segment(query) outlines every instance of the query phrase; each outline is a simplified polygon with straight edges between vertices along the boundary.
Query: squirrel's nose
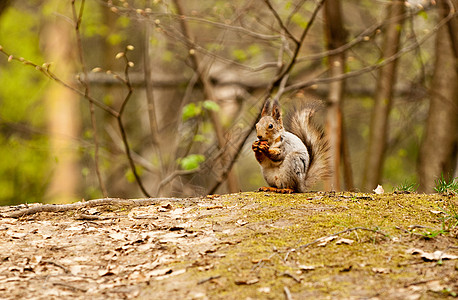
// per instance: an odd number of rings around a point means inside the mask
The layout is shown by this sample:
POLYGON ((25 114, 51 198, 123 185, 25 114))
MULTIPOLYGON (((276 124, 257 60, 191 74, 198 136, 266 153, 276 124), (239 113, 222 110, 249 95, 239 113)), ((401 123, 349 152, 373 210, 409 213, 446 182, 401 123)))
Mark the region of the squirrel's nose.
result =
POLYGON ((259 135, 256 137, 260 140, 262 140, 262 136, 260 135, 259 135))

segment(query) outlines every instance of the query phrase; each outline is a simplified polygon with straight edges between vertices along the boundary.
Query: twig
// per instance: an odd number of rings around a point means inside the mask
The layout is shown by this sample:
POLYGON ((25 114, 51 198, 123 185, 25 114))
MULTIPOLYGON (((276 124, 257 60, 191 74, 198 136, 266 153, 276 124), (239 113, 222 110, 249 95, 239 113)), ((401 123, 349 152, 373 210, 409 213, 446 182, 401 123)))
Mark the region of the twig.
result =
POLYGON ((354 77, 373 71, 386 65, 401 57, 403 55, 415 49, 422 44, 436 33, 438 29, 447 24, 450 20, 458 15, 458 13, 452 10, 450 10, 449 14, 445 17, 429 32, 421 39, 401 49, 395 54, 387 58, 381 62, 355 71, 345 73, 341 75, 331 77, 314 79, 304 82, 300 82, 286 87, 284 92, 290 92, 299 89, 309 87, 316 84, 321 83, 328 83, 348 78, 354 77))
POLYGON ((338 235, 350 232, 357 230, 360 230, 373 232, 384 236, 385 237, 389 235, 379 230, 362 227, 355 227, 353 228, 349 228, 344 230, 327 236, 321 237, 313 241, 303 245, 300 246, 296 249, 303 249, 322 241, 326 239, 331 237, 338 236, 338 235))
POLYGON ((294 36, 285 25, 278 14, 276 10, 274 9, 269 0, 264 0, 264 2, 268 7, 271 12, 272 13, 282 29, 288 36, 291 39, 297 44, 295 45, 299 45, 300 41, 296 38, 294 36))
POLYGON ((87 221, 102 220, 119 219, 119 218, 128 217, 126 216, 102 216, 86 214, 81 214, 76 217, 76 220, 89 220, 87 221))
POLYGON ((286 286, 284 286, 283 291, 284 289, 285 299, 288 300, 293 300, 291 293, 288 287, 286 286))
POLYGON ((51 283, 55 286, 60 286, 70 289, 74 291, 87 292, 87 289, 74 286, 69 284, 57 282, 53 282, 55 283, 51 283))
MULTIPOLYGON (((145 26, 143 48, 143 58, 144 56, 143 64, 144 78, 148 115, 149 119, 151 134, 151 139, 159 159, 160 166, 160 170, 161 178, 164 171, 164 164, 161 146, 160 141, 159 130, 157 122, 156 107, 153 91, 152 85, 151 70, 151 63, 149 51, 150 49, 150 43, 151 27, 149 23, 145 22, 145 26)), ((148 0, 146 4, 149 7, 151 1, 148 0)))
POLYGON ((159 193, 163 187, 171 182, 175 177, 180 176, 194 174, 199 172, 202 170, 199 168, 191 170, 176 170, 170 174, 160 182, 157 188, 157 193, 159 193))
POLYGON ((0 215, 0 217, 7 218, 17 218, 41 212, 60 212, 73 210, 103 205, 136 206, 141 206, 154 205, 160 203, 164 201, 183 201, 183 199, 177 198, 150 198, 130 199, 108 198, 104 198, 102 199, 98 199, 78 202, 70 204, 49 204, 33 206, 28 208, 21 209, 13 212, 7 213, 0 215))
POLYGON ((48 260, 45 260, 41 261, 41 263, 46 264, 50 264, 62 269, 65 273, 70 273, 70 270, 62 265, 53 261, 48 260))
POLYGON ((131 170, 136 180, 137 184, 141 190, 143 194, 147 197, 151 197, 144 186, 142 181, 138 173, 133 159, 131 153, 130 147, 127 138, 127 136, 122 120, 123 113, 128 102, 133 92, 132 86, 130 82, 129 74, 129 70, 131 67, 131 63, 128 59, 127 54, 128 48, 126 47, 123 57, 126 64, 124 72, 124 78, 125 84, 128 90, 128 92, 123 101, 121 105, 117 119, 119 130, 120 128, 121 136, 125 149, 126 155, 128 159, 131 170))
MULTIPOLYGON (((80 27, 85 4, 85 0, 82 0, 81 2, 79 14, 77 15, 75 4, 76 0, 72 0, 71 7, 72 5, 73 20, 75 24, 76 42, 80 61, 84 77, 81 81, 83 83, 85 90, 85 97, 89 96, 90 92, 90 88, 87 80, 88 78, 88 74, 86 65, 84 59, 82 42, 81 40, 80 27)), ((97 129, 97 125, 95 115, 94 104, 89 100, 89 105, 91 120, 91 124, 93 132, 93 136, 95 149, 94 157, 95 169, 100 188, 104 197, 107 197, 108 195, 106 188, 101 175, 99 161, 99 146, 97 129)))
MULTIPOLYGON (((298 44, 294 52, 291 60, 287 67, 282 72, 279 68, 279 75, 271 82, 262 98, 265 100, 269 97, 277 86, 282 85, 286 85, 287 80, 290 73, 299 53, 300 48, 304 41, 310 28, 313 24, 316 17, 325 0, 321 0, 315 8, 312 14, 311 18, 306 27, 302 33, 298 44)), ((261 114, 261 110, 259 110, 258 114, 254 120, 249 128, 242 137, 240 143, 236 148, 234 157, 231 159, 229 164, 223 169, 222 176, 216 182, 209 190, 208 194, 213 194, 216 190, 225 179, 230 170, 237 159, 243 147, 254 128, 261 114)), ((287 88, 282 87, 280 90, 282 93, 287 91, 287 88)))
MULTIPOLYGON (((215 93, 212 84, 207 76, 205 76, 204 71, 205 66, 200 61, 196 53, 190 55, 191 64, 194 71, 198 76, 201 83, 202 83, 204 96, 209 100, 216 101, 215 93)), ((224 135, 224 129, 217 112, 213 111, 209 111, 210 120, 213 126, 215 132, 217 143, 219 148, 222 149, 226 146, 227 142, 224 135)), ((187 40, 191 42, 187 44, 189 52, 193 50, 194 41, 187 23, 182 19, 180 19, 180 24, 182 33, 187 40)), ((224 179, 227 179, 227 185, 229 192, 236 192, 239 190, 236 178, 233 172, 229 169, 224 179)), ((180 0, 174 0, 173 2, 179 14, 183 14, 183 9, 180 0)))
POLYGON ((221 277, 221 275, 214 275, 216 276, 211 276, 205 279, 203 279, 197 282, 197 285, 199 285, 215 279, 217 279, 221 277))
POLYGON ((281 274, 280 275, 292 278, 292 279, 298 283, 302 282, 301 281, 300 278, 298 278, 295 276, 287 272, 285 272, 281 274))
POLYGON ((74 87, 66 83, 60 79, 49 69, 51 64, 45 63, 41 66, 37 65, 37 64, 22 57, 17 57, 5 51, 1 45, 0 47, 0 52, 4 54, 4 55, 8 57, 8 61, 14 60, 33 67, 40 72, 45 76, 51 79, 57 83, 82 96, 92 103, 112 116, 117 118, 118 112, 105 104, 95 99, 88 95, 86 97, 85 92, 81 91, 74 87))

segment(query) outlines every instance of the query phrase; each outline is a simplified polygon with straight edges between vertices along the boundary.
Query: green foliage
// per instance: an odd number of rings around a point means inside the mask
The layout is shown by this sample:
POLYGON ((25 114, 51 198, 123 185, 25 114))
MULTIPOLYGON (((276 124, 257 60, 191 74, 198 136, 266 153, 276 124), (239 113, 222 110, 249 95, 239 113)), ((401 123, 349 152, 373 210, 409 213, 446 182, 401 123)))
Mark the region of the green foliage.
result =
POLYGON ((182 116, 182 120, 185 121, 191 118, 198 117, 196 116, 201 116, 204 112, 205 111, 219 111, 220 107, 219 106, 216 102, 210 100, 206 100, 204 101, 200 101, 196 103, 194 102, 188 104, 183 107, 182 116))
MULTIPOLYGON (((34 69, 14 61, 8 63, 2 55, 0 78, 1 85, 0 94, 0 155, 1 159, 0 170, 1 177, 0 184, 0 205, 42 201, 50 175, 48 145, 48 137, 38 133, 44 126, 44 110, 42 101, 47 80, 34 69)), ((0 38, 2 46, 14 55, 38 62, 44 61, 38 48, 38 34, 36 25, 40 20, 35 12, 10 7, 0 18, 0 38)))
POLYGON ((447 193, 449 192, 458 193, 458 178, 451 179, 450 181, 447 181, 442 174, 441 177, 434 181, 436 185, 434 189, 437 193, 447 193))
POLYGON ((190 155, 189 155, 180 159, 179 158, 179 163, 182 169, 187 170, 193 170, 199 168, 200 164, 205 161, 205 156, 197 154, 192 154, 190 155))
POLYGON ((450 202, 447 207, 448 208, 440 208, 440 210, 444 213, 441 217, 442 227, 443 230, 449 231, 454 228, 458 226, 458 210, 456 206, 453 202, 450 202))
POLYGON ((304 29, 307 27, 308 23, 308 19, 298 12, 293 15, 291 19, 293 23, 294 23, 304 29))
POLYGON ((232 56, 237 60, 241 62, 243 62, 247 60, 248 58, 248 56, 246 52, 242 49, 234 49, 232 52, 232 56))
POLYGON ((429 230, 421 233, 423 239, 432 239, 442 234, 448 233, 442 229, 439 230, 429 230))
POLYGON ((407 181, 405 181, 397 186, 395 189, 396 191, 405 192, 414 192, 417 190, 418 186, 419 185, 414 182, 410 182, 406 180, 407 181))

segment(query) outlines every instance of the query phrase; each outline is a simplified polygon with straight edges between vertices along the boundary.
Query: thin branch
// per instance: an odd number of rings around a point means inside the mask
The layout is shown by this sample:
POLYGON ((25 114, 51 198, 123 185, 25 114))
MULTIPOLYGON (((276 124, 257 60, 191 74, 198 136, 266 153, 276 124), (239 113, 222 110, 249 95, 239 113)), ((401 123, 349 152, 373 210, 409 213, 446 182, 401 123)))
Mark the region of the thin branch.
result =
POLYGON ((294 37, 294 36, 285 25, 275 9, 274 9, 269 0, 264 0, 264 2, 268 7, 271 12, 274 16, 278 23, 282 29, 288 36, 288 37, 294 41, 296 45, 299 45, 301 41, 294 37))
POLYGON ((274 87, 278 85, 282 80, 284 76, 290 73, 297 60, 299 52, 308 33, 314 22, 319 11, 323 5, 325 1, 326 0, 321 0, 316 6, 308 23, 306 27, 303 31, 300 38, 296 48, 293 54, 293 56, 290 62, 286 68, 276 79, 273 84, 274 87))
MULTIPOLYGON (((143 62, 144 80, 146 96, 148 114, 150 126, 151 134, 151 139, 155 149, 157 155, 159 159, 161 176, 164 172, 164 164, 160 141, 159 131, 157 121, 156 106, 153 91, 152 85, 151 70, 151 63, 149 51, 150 49, 150 43, 151 27, 149 23, 145 22, 144 40, 143 47, 143 56, 144 60, 143 62)), ((150 6, 150 1, 147 1, 146 5, 150 6)))
POLYGON ((436 33, 438 29, 447 24, 450 20, 458 15, 458 13, 450 11, 450 13, 444 18, 429 32, 421 39, 412 43, 398 51, 395 55, 390 56, 381 62, 361 69, 336 76, 324 78, 319 78, 310 80, 305 82, 301 82, 294 84, 290 85, 285 88, 285 92, 290 92, 299 89, 309 87, 316 84, 323 83, 327 83, 353 77, 359 76, 368 72, 371 72, 390 63, 405 54, 417 48, 436 33))
POLYGON ((124 52, 121 53, 121 54, 125 61, 124 78, 118 77, 119 79, 123 80, 128 90, 126 95, 122 103, 117 117, 117 121, 121 136, 124 146, 126 155, 132 172, 136 180, 137 184, 141 190, 143 194, 147 197, 151 197, 144 186, 140 176, 137 171, 131 152, 127 137, 126 131, 122 119, 123 113, 127 104, 130 99, 133 92, 132 86, 130 82, 129 73, 129 69, 134 65, 129 60, 127 56, 127 52, 130 46, 127 46, 124 52))
POLYGON ((383 236, 386 237, 389 235, 377 229, 373 229, 362 227, 355 227, 353 228, 349 228, 333 234, 315 239, 315 240, 303 245, 300 246, 296 249, 303 249, 325 240, 328 238, 337 236, 346 233, 358 230, 369 231, 383 236))
POLYGON ((296 61, 299 62, 322 59, 329 56, 339 54, 348 50, 360 43, 365 41, 369 38, 377 33, 379 29, 385 25, 393 22, 397 22, 412 17, 412 12, 408 12, 403 14, 389 19, 385 19, 382 21, 377 23, 370 26, 364 30, 358 35, 347 43, 339 47, 325 51, 320 53, 308 55, 303 57, 299 57, 296 61))
MULTIPOLYGON (((193 69, 198 76, 201 83, 203 87, 204 96, 208 99, 215 101, 217 100, 215 96, 214 91, 212 84, 209 79, 204 73, 204 66, 198 58, 196 53, 190 55, 191 64, 193 69)), ((213 111, 209 111, 210 119, 214 129, 219 148, 223 149, 227 143, 224 136, 224 130, 217 112, 213 111)), ((188 25, 184 20, 180 20, 180 24, 182 33, 187 40, 194 44, 188 25)), ((235 176, 232 175, 228 177, 227 185, 230 192, 237 192, 238 188, 235 176)), ((183 8, 182 8, 180 0, 174 0, 173 2, 179 14, 183 14, 183 8)), ((193 50, 192 46, 188 44, 188 49, 190 52, 193 50)), ((231 172, 229 171, 227 175, 231 172)))
MULTIPOLYGON (((81 40, 80 27, 82 20, 83 11, 84 11, 85 0, 82 0, 81 2, 79 14, 76 13, 75 0, 72 0, 71 6, 72 6, 73 19, 75 26, 76 40, 78 52, 79 57, 82 68, 84 75, 84 79, 81 80, 84 86, 85 90, 85 97, 89 96, 90 92, 90 88, 88 82, 87 83, 88 74, 86 65, 84 59, 82 42, 81 40)), ((97 125, 95 115, 94 104, 89 101, 89 105, 91 120, 91 124, 94 136, 93 135, 95 150, 94 157, 95 169, 100 188, 104 197, 107 197, 108 195, 106 188, 101 175, 99 161, 99 146, 97 129, 97 125)))
POLYGON ((200 167, 196 169, 190 170, 176 170, 170 174, 160 182, 157 188, 157 193, 159 193, 163 187, 170 183, 170 182, 178 176, 188 175, 193 174, 195 174, 201 171, 200 167))
POLYGON ((80 209, 83 208, 93 207, 102 205, 137 206, 142 206, 153 205, 158 204, 164 201, 184 201, 180 198, 149 198, 131 199, 109 198, 104 198, 102 199, 96 199, 87 201, 83 201, 70 204, 52 204, 38 205, 22 209, 17 210, 0 215, 0 217, 5 218, 17 218, 25 216, 42 212, 60 212, 80 209))
MULTIPOLYGON (((297 58, 300 49, 310 29, 313 24, 316 17, 325 0, 321 0, 317 5, 314 10, 312 14, 311 18, 301 35, 299 42, 294 52, 291 60, 287 67, 282 72, 279 68, 279 74, 270 84, 266 91, 262 97, 264 101, 269 97, 270 97, 274 90, 278 86, 282 86, 276 96, 276 97, 280 97, 282 93, 288 91, 285 87, 287 80, 297 58)), ((244 145, 249 137, 262 113, 259 109, 258 114, 254 120, 249 128, 241 138, 239 144, 236 148, 234 157, 231 159, 229 164, 223 169, 222 176, 216 182, 209 190, 208 194, 213 194, 219 186, 225 179, 229 171, 237 159, 244 145)))
POLYGON ((112 116, 117 118, 118 112, 110 107, 99 101, 95 99, 90 96, 85 96, 85 92, 81 91, 74 87, 64 82, 60 79, 52 72, 50 70, 50 63, 44 63, 42 67, 32 62, 21 57, 17 57, 8 53, 4 50, 2 46, 0 46, 0 52, 7 56, 9 61, 15 60, 27 65, 34 67, 37 71, 41 72, 44 76, 49 78, 61 85, 76 93, 81 96, 85 97, 89 101, 112 116))

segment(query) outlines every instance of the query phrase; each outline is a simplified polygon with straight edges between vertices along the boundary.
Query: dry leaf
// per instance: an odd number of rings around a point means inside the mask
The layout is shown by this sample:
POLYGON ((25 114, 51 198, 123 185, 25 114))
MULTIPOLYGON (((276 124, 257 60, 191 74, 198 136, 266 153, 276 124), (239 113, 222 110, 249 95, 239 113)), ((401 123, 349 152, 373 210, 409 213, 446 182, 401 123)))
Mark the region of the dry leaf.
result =
POLYGON ((337 245, 344 244, 350 245, 355 242, 354 241, 354 240, 342 238, 337 241, 336 242, 337 245))
POLYGON ((386 268, 374 268, 376 267, 372 268, 372 271, 376 273, 385 274, 389 274, 390 272, 390 270, 386 268))
POLYGON ((328 236, 330 237, 326 237, 319 239, 320 241, 321 242, 317 244, 317 246, 321 246, 322 247, 326 246, 329 242, 335 239, 337 239, 337 236, 328 236))
POLYGON ((441 285, 439 280, 436 280, 428 282, 427 281, 426 285, 428 289, 429 290, 435 292, 439 292, 444 291, 445 287, 446 286, 441 285))
POLYGON ((458 259, 458 256, 450 254, 448 254, 439 250, 432 253, 430 252, 426 252, 420 249, 414 248, 412 248, 408 250, 407 249, 407 253, 412 254, 420 254, 421 258, 426 261, 431 261, 446 260, 451 259, 449 260, 458 259))
POLYGON ((256 283, 260 281, 259 280, 258 278, 253 278, 249 279, 245 278, 240 278, 242 279, 236 279, 235 282, 236 285, 251 285, 256 283))
POLYGON ((376 194, 383 194, 384 192, 384 190, 382 186, 380 185, 379 185, 373 190, 375 193, 376 194))
POLYGON ((301 271, 308 271, 315 270, 316 268, 315 266, 301 265, 298 266, 301 271))
POLYGON ((243 226, 249 223, 243 220, 240 219, 236 221, 236 224, 240 226, 243 226))
POLYGON ((269 287, 261 287, 257 289, 258 292, 263 293, 269 293, 271 292, 271 288, 269 287))

